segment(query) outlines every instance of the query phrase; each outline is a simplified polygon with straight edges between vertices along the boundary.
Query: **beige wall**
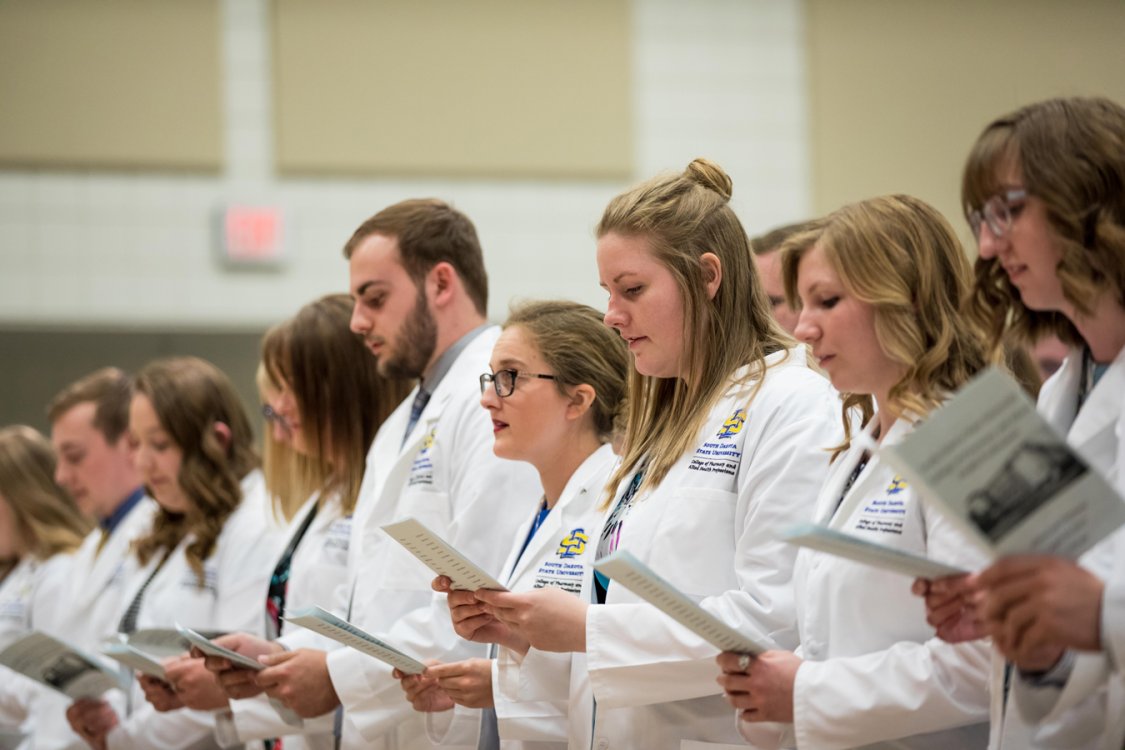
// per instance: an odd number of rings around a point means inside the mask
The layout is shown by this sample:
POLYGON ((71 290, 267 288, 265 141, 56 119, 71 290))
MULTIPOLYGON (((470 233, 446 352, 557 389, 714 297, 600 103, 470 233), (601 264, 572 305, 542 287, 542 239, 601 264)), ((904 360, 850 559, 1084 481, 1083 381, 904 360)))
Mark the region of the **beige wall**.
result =
POLYGON ((850 201, 891 192, 908 192, 931 202, 949 217, 962 237, 968 236, 959 205, 960 174, 965 156, 980 131, 992 119, 1025 103, 1057 95, 1100 94, 1125 103, 1125 3, 1120 0, 988 0, 806 0, 814 209, 822 214, 850 201))
POLYGON ((39 167, 165 168, 215 172, 222 160, 218 0, 179 2, 140 0, 5 0, 0 3, 0 166, 39 167))
POLYGON ((434 0, 426 3, 409 0, 273 0, 278 169, 285 174, 445 175, 503 177, 628 178, 632 168, 629 6, 625 0, 434 0))

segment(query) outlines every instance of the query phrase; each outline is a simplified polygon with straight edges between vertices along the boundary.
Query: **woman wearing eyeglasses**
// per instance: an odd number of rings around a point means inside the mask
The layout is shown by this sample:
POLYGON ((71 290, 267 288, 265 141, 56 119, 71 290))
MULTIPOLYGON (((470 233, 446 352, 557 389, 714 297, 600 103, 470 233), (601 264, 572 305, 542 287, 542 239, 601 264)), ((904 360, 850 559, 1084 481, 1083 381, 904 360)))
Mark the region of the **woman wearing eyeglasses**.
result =
MULTIPOLYGON (((499 578, 511 592, 551 587, 578 598, 601 517, 597 508, 616 458, 611 447, 624 397, 628 355, 624 341, 602 323, 602 315, 590 307, 569 301, 530 302, 513 310, 491 354, 491 372, 481 375, 481 404, 491 415, 495 433, 494 452, 498 457, 531 463, 540 475, 544 493, 533 516, 521 527, 499 578)), ((449 591, 449 579, 437 578, 433 587, 448 594, 450 613, 457 633, 468 640, 497 644, 490 658, 431 666, 423 677, 405 677, 403 687, 416 709, 433 713, 428 723, 431 734, 445 744, 472 744, 479 748, 546 748, 566 748, 571 654, 533 652, 518 635, 485 614, 471 591, 449 591)))
MULTIPOLYGON (((972 310, 988 327, 994 346, 1008 333, 1030 341, 1053 333, 1072 347, 1061 369, 1043 386, 1038 403, 1040 413, 1096 468, 1125 491, 1125 107, 1102 98, 1053 99, 1025 107, 990 123, 974 145, 964 171, 962 190, 967 216, 980 248, 972 310)), ((1125 532, 1119 531, 1075 562, 1053 557, 1022 555, 1003 559, 979 575, 916 584, 916 592, 926 594, 929 619, 942 637, 956 641, 988 634, 1010 665, 996 662, 993 672, 993 747, 1123 747, 1125 733, 1125 532)))
MULTIPOLYGON (((268 589, 262 591, 262 612, 267 638, 296 637, 302 645, 325 647, 329 643, 307 631, 286 626, 284 615, 315 604, 331 611, 337 587, 345 584, 352 514, 364 474, 367 450, 379 426, 410 389, 406 380, 383 378, 360 340, 349 329, 352 302, 346 295, 329 295, 304 306, 293 318, 272 328, 263 338, 259 387, 269 428, 265 443, 263 470, 275 513, 289 522, 289 540, 274 564, 268 589)), ((226 710, 216 714, 216 736, 225 748, 257 739, 281 738, 285 748, 333 748, 333 715, 305 722, 299 729, 285 723, 264 696, 231 701, 226 710)), ((262 691, 249 671, 218 671, 228 697, 247 698, 262 691)), ((249 634, 234 634, 218 641, 233 647, 249 634)))

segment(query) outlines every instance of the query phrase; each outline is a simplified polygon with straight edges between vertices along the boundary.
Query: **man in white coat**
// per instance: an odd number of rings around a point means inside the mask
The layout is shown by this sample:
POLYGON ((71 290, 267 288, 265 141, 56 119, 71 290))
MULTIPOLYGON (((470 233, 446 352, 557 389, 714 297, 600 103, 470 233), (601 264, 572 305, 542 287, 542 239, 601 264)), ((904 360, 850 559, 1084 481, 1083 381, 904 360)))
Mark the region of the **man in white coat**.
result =
MULTIPOLYGON (((486 655, 485 646, 460 640, 453 631, 444 599, 429 588, 433 574, 380 529, 384 525, 409 516, 417 518, 483 568, 499 574, 510 541, 543 492, 531 466, 498 458, 493 453, 493 424, 480 405, 479 375, 489 371, 489 357, 500 330, 486 324, 487 278, 475 229, 466 216, 438 200, 409 200, 388 207, 362 224, 345 246, 355 304, 351 329, 364 338, 384 375, 420 378, 420 383, 379 430, 371 448, 355 514, 349 553, 349 584, 338 598, 338 610, 355 624, 416 658, 448 662, 486 655)), ((280 646, 245 640, 227 644, 247 654, 262 655, 269 668, 257 674, 256 683, 305 718, 337 711, 342 747, 429 748, 423 716, 412 711, 388 666, 350 648, 326 652, 305 647, 278 654, 280 646)), ((232 697, 245 697, 253 690, 235 688, 232 697)), ((228 686, 239 681, 235 675, 223 676, 228 686)))
MULTIPOLYGON (((76 381, 59 392, 48 406, 52 442, 57 455, 56 482, 71 494, 80 510, 98 523, 75 554, 62 606, 51 622, 41 623, 45 630, 84 650, 96 652, 105 639, 113 635, 126 605, 124 598, 135 587, 140 568, 129 553, 132 541, 149 529, 156 503, 146 496, 139 473, 135 470, 127 431, 131 390, 128 376, 117 368, 103 368, 76 381)), ((70 700, 43 689, 35 699, 36 749, 85 747, 85 743, 71 730, 64 716, 70 700)))

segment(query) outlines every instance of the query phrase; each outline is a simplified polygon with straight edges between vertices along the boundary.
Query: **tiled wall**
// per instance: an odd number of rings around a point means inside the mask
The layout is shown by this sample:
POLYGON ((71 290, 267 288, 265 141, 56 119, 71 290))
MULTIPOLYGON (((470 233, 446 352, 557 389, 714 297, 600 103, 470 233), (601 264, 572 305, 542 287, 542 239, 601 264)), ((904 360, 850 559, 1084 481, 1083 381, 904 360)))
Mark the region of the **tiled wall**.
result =
MULTIPOLYGON (((318 294, 346 288, 346 267, 339 248, 357 224, 379 208, 403 198, 432 195, 451 200, 475 220, 484 243, 492 281, 491 317, 500 319, 512 297, 566 296, 598 305, 602 300, 594 268, 592 229, 606 201, 625 185, 575 182, 297 179, 277 180, 272 173, 268 0, 223 0, 226 100, 226 169, 220 177, 0 170, 0 325, 252 328, 275 322, 318 294), (229 272, 214 260, 211 213, 222 203, 237 200, 281 205, 289 222, 291 255, 287 268, 273 272, 229 272)), ((800 0, 633 0, 636 178, 683 165, 697 154, 712 157, 728 169, 736 185, 733 202, 751 233, 803 216, 810 208, 802 8, 800 0)))

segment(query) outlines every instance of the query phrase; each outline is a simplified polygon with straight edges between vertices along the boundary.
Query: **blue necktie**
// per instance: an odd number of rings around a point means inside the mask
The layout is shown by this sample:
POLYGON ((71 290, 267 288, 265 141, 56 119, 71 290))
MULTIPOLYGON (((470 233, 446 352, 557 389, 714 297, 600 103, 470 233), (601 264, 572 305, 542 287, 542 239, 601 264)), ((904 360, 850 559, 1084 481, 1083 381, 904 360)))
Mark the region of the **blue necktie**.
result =
POLYGON ((427 391, 420 387, 412 403, 409 418, 403 438, 403 445, 405 445, 406 441, 420 417, 431 396, 427 391))

